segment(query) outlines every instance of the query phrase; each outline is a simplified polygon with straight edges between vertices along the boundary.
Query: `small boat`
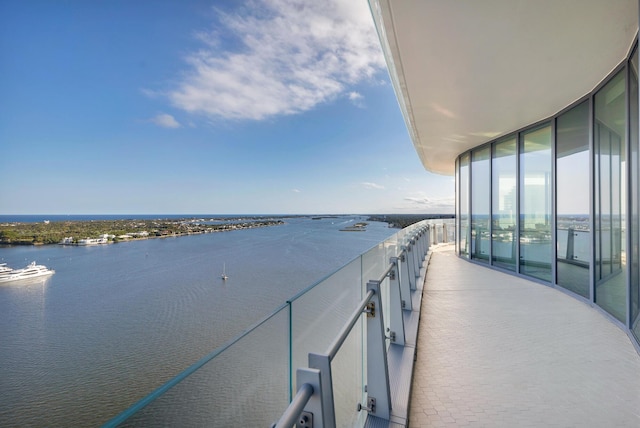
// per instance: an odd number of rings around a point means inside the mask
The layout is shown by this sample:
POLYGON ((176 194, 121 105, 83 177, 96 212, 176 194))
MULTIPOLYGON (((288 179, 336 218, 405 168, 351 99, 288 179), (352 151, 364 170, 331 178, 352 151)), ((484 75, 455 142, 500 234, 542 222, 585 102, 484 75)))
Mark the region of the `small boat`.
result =
POLYGON ((226 274, 226 264, 223 263, 223 271, 221 277, 222 280, 225 281, 229 278, 228 277, 226 274))
POLYGON ((20 269, 12 269, 3 264, 0 269, 0 284, 18 281, 30 280, 37 278, 43 278, 54 274, 56 272, 52 269, 48 269, 46 266, 40 265, 36 265, 35 261, 24 268, 20 269))

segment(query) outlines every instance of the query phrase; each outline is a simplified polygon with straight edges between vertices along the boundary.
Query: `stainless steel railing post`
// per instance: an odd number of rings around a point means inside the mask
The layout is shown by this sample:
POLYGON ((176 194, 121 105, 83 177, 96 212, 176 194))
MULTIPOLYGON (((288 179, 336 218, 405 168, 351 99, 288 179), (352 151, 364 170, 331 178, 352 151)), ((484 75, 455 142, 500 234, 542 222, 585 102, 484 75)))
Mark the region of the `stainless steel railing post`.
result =
POLYGON ((399 265, 397 257, 393 257, 389 260, 393 267, 389 275, 390 309, 389 307, 390 325, 389 337, 392 343, 403 345, 405 344, 405 335, 403 313, 403 307, 398 270, 399 265))
POLYGON ((409 276, 409 272, 408 259, 406 256, 407 252, 403 248, 403 250, 398 257, 399 265, 398 271, 399 275, 400 287, 400 292, 402 301, 402 305, 403 309, 408 310, 412 310, 411 287, 409 276))
POLYGON ((416 289, 415 284, 416 284, 415 273, 415 260, 413 255, 412 246, 410 242, 403 247, 408 269, 408 279, 411 291, 416 289))
POLYGON ((422 256, 421 251, 421 244, 422 228, 418 228, 414 237, 414 241, 416 262, 416 266, 419 271, 419 269, 421 256, 422 256))
POLYGON ((420 231, 419 242, 419 247, 420 259, 424 259, 424 255, 426 254, 425 248, 426 246, 426 242, 428 226, 423 226, 420 231))
POLYGON ((373 303, 373 313, 369 312, 367 316, 367 401, 366 407, 370 414, 386 420, 390 420, 391 398, 388 373, 388 367, 384 328, 384 323, 383 314, 380 296, 380 281, 369 281, 367 284, 367 291, 373 290, 375 293, 371 300, 373 303))
POLYGON ((420 260, 419 251, 416 246, 416 238, 412 236, 411 243, 411 247, 412 249, 411 253, 413 258, 413 290, 417 289, 417 280, 420 276, 420 264, 421 266, 420 260))
POLYGON ((329 355, 309 353, 308 358, 308 364, 310 368, 319 370, 320 374, 321 406, 320 412, 323 424, 318 426, 325 428, 336 428, 335 407, 333 392, 333 386, 331 368, 331 361, 329 355))

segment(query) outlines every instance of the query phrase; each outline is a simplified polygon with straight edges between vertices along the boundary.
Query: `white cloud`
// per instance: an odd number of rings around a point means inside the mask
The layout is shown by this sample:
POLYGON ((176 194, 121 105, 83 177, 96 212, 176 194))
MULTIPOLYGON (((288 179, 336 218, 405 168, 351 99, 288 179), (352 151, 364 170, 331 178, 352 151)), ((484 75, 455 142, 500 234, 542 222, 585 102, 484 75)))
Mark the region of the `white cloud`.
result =
POLYGON ((376 189, 381 190, 385 189, 385 187, 381 185, 371 182, 364 182, 363 181, 362 186, 368 189, 376 189))
POLYGON ((407 202, 407 206, 422 210, 423 211, 433 213, 453 213, 454 209, 454 197, 438 198, 432 198, 424 196, 408 196, 403 199, 407 202))
POLYGON ((300 193, 302 192, 298 189, 294 189, 296 188, 292 189, 292 192, 296 193, 300 193))
POLYGON ((171 115, 167 114, 159 114, 150 120, 151 122, 159 126, 167 128, 178 128, 182 125, 171 115))
POLYGON ((376 73, 384 68, 384 61, 367 2, 348 0, 311 1, 303 0, 285 0, 279 1, 255 0, 234 14, 219 12, 220 19, 210 31, 201 31, 196 36, 203 44, 203 48, 187 56, 188 68, 181 81, 167 94, 174 105, 186 111, 203 115, 211 119, 245 119, 260 120, 275 116, 301 113, 346 93, 352 102, 361 102, 361 94, 348 91, 349 86, 365 81, 376 82, 376 73), (234 51, 225 51, 220 48, 228 45, 228 39, 236 37, 239 48, 234 51))
POLYGON ((162 92, 155 91, 147 88, 141 88, 140 91, 142 94, 150 98, 157 98, 164 94, 160 93, 162 92))
POLYGON ((348 97, 352 104, 360 108, 364 108, 364 101, 363 103, 364 98, 362 94, 358 93, 359 92, 351 91, 353 92, 349 92, 348 97))

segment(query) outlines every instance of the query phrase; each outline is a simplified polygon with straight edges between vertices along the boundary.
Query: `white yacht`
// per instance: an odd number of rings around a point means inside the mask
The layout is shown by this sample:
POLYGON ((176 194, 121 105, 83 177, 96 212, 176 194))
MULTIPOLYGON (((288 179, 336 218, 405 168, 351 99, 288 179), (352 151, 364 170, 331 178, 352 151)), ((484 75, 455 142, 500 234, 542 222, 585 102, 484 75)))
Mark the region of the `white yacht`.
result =
POLYGON ((87 238, 78 240, 77 245, 81 246, 96 245, 104 244, 108 244, 108 235, 102 235, 98 238, 87 238))
POLYGON ((52 269, 48 269, 45 265, 36 265, 35 261, 24 268, 20 269, 12 269, 4 264, 0 266, 0 284, 37 278, 43 278, 54 274, 56 272, 52 269))

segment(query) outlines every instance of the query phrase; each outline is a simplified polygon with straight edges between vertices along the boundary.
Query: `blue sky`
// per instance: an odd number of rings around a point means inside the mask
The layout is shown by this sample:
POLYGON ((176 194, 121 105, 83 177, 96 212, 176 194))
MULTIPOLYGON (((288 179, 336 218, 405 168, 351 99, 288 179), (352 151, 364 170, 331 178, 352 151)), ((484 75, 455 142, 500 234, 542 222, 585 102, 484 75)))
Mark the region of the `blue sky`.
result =
POLYGON ((298 1, 79 1, 0 1, 0 214, 272 213, 453 213, 453 178, 425 172, 409 138, 391 86, 366 0, 298 1))

